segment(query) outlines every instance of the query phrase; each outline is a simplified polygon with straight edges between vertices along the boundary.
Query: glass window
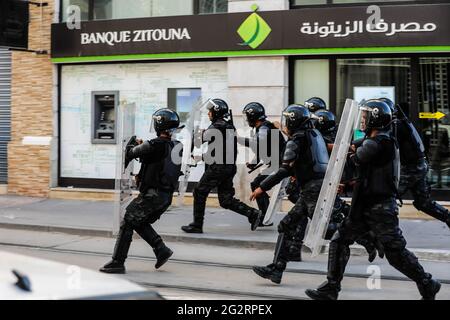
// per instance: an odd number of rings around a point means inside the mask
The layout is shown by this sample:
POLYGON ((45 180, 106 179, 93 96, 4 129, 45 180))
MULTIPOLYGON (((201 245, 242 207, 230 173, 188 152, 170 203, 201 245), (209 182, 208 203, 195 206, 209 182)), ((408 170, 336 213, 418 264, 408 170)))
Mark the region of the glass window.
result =
POLYGON ((193 6, 193 1, 185 0, 152 0, 152 16, 166 16, 187 15, 191 15, 194 13, 193 6))
POLYGON ((411 82, 410 58, 369 58, 367 59, 337 59, 337 104, 336 108, 338 116, 341 113, 346 99, 351 98, 359 101, 365 99, 379 98, 383 96, 390 98, 397 103, 410 104, 411 82))
POLYGON ((132 5, 127 1, 120 1, 114 0, 113 2, 111 14, 113 19, 122 19, 133 18, 148 17, 152 16, 152 0, 134 0, 132 5))
POLYGON ((327 4, 327 0, 294 0, 291 2, 293 6, 310 5, 316 5, 327 4))
MULTIPOLYGON (((291 4, 292 6, 313 5, 323 5, 328 3, 331 4, 347 4, 368 3, 383 3, 394 2, 415 1, 424 1, 422 0, 328 0, 330 1, 324 0, 291 0, 291 4)), ((442 0, 429 0, 428 2, 432 3, 435 2, 442 2, 442 0)))
MULTIPOLYGON (((193 1, 181 0, 133 0, 131 6, 129 1, 123 0, 63 0, 64 12, 70 3, 75 4, 82 4, 82 20, 89 20, 89 4, 92 3, 92 16, 94 20, 117 19, 139 18, 143 17, 162 16, 189 15, 193 15, 193 1)), ((67 14, 63 14, 63 21, 67 21, 67 14)))
POLYGON ((420 58, 420 64, 419 87, 419 111, 432 113, 441 112, 446 115, 441 120, 433 119, 418 119, 422 128, 422 133, 428 158, 430 162, 430 167, 428 180, 434 190, 450 190, 450 103, 449 95, 450 91, 449 75, 450 77, 450 58, 420 58))
POLYGON ((168 102, 169 108, 175 111, 179 114, 181 123, 184 123, 187 119, 194 106, 200 101, 201 97, 201 88, 168 88, 168 102))
POLYGON ((226 13, 228 10, 228 0, 198 0, 198 8, 199 14, 203 14, 222 13, 226 13))
MULTIPOLYGON (((336 109, 338 118, 342 112, 346 99, 353 99, 357 101, 386 97, 397 103, 401 103, 405 105, 405 109, 409 109, 411 86, 411 71, 409 58, 371 58, 367 59, 337 59, 337 81, 336 85, 337 95, 337 104, 336 109)), ((364 136, 363 132, 357 131, 354 136, 355 140, 364 136)))
POLYGON ((294 103, 303 103, 308 99, 315 96, 320 97, 329 105, 329 60, 296 60, 295 65, 295 71, 294 103))
POLYGON ((63 0, 62 5, 62 15, 63 21, 67 21, 69 14, 73 14, 73 12, 69 10, 69 6, 77 6, 80 8, 81 20, 85 21, 89 20, 89 0, 63 0))
POLYGON ((113 0, 94 0, 93 7, 93 19, 96 20, 112 19, 112 14, 113 0))
MULTIPOLYGON (((411 1, 424 1, 422 0, 333 0, 334 5, 335 4, 342 3, 371 3, 375 2, 382 3, 392 2, 411 1)), ((429 2, 433 2, 432 0, 429 2)), ((433 1, 436 2, 438 1, 433 1)))

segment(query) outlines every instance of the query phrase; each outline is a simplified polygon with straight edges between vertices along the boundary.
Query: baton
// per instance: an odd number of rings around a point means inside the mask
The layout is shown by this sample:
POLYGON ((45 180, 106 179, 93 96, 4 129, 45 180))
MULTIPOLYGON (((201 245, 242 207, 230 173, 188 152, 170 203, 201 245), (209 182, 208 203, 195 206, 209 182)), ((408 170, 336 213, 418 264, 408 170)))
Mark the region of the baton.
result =
POLYGON ((252 173, 264 165, 264 163, 260 163, 257 165, 252 169, 247 173, 250 174, 252 173))

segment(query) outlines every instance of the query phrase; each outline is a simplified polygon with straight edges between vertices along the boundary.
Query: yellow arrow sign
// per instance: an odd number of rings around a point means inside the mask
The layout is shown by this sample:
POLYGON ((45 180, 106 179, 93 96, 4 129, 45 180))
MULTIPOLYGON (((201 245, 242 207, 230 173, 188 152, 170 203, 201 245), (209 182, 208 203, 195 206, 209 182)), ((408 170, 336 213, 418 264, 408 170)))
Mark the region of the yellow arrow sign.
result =
POLYGON ((447 115, 441 112, 432 113, 428 112, 423 112, 425 113, 420 113, 419 116, 420 119, 435 119, 439 120, 447 115))

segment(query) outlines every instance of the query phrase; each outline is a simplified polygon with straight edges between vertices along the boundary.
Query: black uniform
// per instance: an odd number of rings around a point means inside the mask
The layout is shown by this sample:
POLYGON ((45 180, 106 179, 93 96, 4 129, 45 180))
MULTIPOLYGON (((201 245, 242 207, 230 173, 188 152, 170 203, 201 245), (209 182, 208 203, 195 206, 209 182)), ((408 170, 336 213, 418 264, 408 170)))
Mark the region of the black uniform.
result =
POLYGON ((293 252, 298 252, 298 244, 302 245, 308 218, 311 218, 314 212, 326 170, 329 158, 325 143, 322 136, 318 130, 309 128, 298 130, 287 143, 286 147, 282 160, 282 165, 277 173, 268 177, 260 185, 261 189, 267 191, 279 183, 285 178, 294 175, 300 188, 300 194, 297 201, 294 206, 282 220, 278 228, 279 232, 288 240, 282 242, 278 256, 275 256, 274 263, 264 267, 254 267, 253 270, 259 275, 276 283, 280 283, 283 272, 293 252))
MULTIPOLYGON (((325 237, 326 240, 331 240, 332 237, 344 220, 350 213, 350 205, 343 200, 339 195, 337 195, 333 210, 325 237)), ((298 226, 298 234, 289 240, 289 249, 290 257, 289 261, 299 261, 298 257, 301 257, 301 250, 307 226, 307 222, 306 222, 298 226)), ((369 255, 369 261, 372 262, 376 256, 376 247, 374 242, 369 233, 367 233, 356 240, 358 244, 364 246, 369 255)), ((337 127, 323 132, 321 131, 322 136, 326 144, 334 144, 335 142, 337 131, 337 127)), ((289 197, 291 201, 295 199, 298 200, 299 196, 300 195, 294 196, 296 194, 293 189, 289 197)), ((350 170, 347 166, 345 171, 350 170)), ((379 255, 383 255, 381 251, 379 255)))
MULTIPOLYGON (((280 163, 282 154, 283 154, 286 142, 281 132, 276 128, 272 122, 266 120, 258 127, 256 127, 255 137, 251 139, 246 138, 242 139, 238 139, 239 143, 244 144, 247 148, 256 145, 256 151, 255 149, 256 157, 251 164, 255 166, 261 162, 270 166, 274 164, 270 162, 272 156, 277 156, 278 163, 280 163), (272 146, 273 148, 271 130, 276 130, 279 132, 278 139, 278 146, 277 155, 272 155, 272 146), (261 157, 265 156, 268 158, 262 159, 261 157)), ((270 199, 267 193, 264 193, 261 197, 256 200, 259 208, 262 212, 265 215, 269 206, 270 199)), ((261 173, 257 175, 250 185, 253 192, 259 187, 261 182, 267 178, 269 168, 268 168, 261 173)), ((278 168, 270 167, 271 172, 275 172, 278 168)))
POLYGON ((355 239, 366 232, 371 231, 382 245, 389 263, 395 268, 417 283, 419 289, 424 297, 426 296, 425 288, 430 284, 431 275, 425 272, 415 255, 406 249, 406 242, 399 227, 398 208, 396 201, 397 189, 395 183, 394 168, 398 159, 395 155, 395 141, 388 132, 380 132, 374 137, 365 139, 361 146, 357 148, 356 154, 350 158, 358 168, 358 181, 354 191, 351 211, 350 215, 334 236, 330 245, 327 282, 316 290, 307 290, 306 294, 315 299, 336 299, 340 290, 345 268, 350 256, 350 245, 354 243, 355 239))
MULTIPOLYGON (((180 165, 176 165, 171 158, 172 149, 180 142, 167 138, 159 137, 152 140, 144 142, 128 151, 127 156, 128 159, 135 159, 139 158, 142 164, 138 177, 140 194, 128 205, 119 233, 114 250, 113 257, 113 262, 118 265, 123 264, 127 256, 133 235, 134 230, 153 248, 158 261, 155 267, 159 268, 173 253, 170 249, 166 247, 162 239, 151 225, 158 220, 171 204, 173 194, 179 177, 181 173, 180 169, 180 165)), ((115 271, 111 266, 106 265, 101 271, 108 272, 115 271)))
POLYGON ((194 218, 193 226, 201 229, 203 225, 206 202, 208 196, 212 189, 217 188, 218 195, 220 206, 246 216, 251 224, 261 219, 261 215, 259 211, 234 198, 235 192, 233 185, 233 179, 237 171, 236 163, 237 153, 237 140, 234 125, 222 119, 218 119, 212 123, 210 127, 205 131, 203 135, 208 142, 208 150, 207 154, 212 155, 211 159, 205 159, 206 165, 206 169, 202 177, 194 190, 194 206, 193 210, 194 218), (220 155, 216 155, 214 148, 214 139, 207 139, 210 134, 210 130, 221 133, 223 140, 223 150, 220 155), (219 161, 211 161, 216 157, 220 157, 219 161))
POLYGON ((429 168, 428 162, 425 157, 425 149, 419 134, 412 124, 406 119, 400 119, 396 121, 396 133, 399 144, 401 158, 402 172, 400 183, 400 194, 403 195, 410 189, 414 200, 413 205, 419 210, 445 223, 450 227, 450 212, 448 210, 431 199, 431 188, 426 179, 429 168))

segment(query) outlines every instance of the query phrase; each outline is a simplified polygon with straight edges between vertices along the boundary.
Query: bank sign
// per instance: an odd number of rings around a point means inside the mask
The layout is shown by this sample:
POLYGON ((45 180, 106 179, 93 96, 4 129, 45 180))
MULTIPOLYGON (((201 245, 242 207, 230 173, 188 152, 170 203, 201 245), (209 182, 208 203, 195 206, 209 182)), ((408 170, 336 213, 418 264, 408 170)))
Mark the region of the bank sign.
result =
POLYGON ((348 52, 390 52, 389 48, 397 48, 403 51, 450 52, 450 4, 432 4, 428 5, 387 5, 378 7, 372 6, 309 8, 281 11, 258 11, 257 6, 252 6, 250 12, 222 14, 162 17, 82 22, 79 28, 71 29, 67 23, 52 24, 52 57, 54 62, 66 62, 156 58, 223 57, 234 56, 302 54, 348 52))

